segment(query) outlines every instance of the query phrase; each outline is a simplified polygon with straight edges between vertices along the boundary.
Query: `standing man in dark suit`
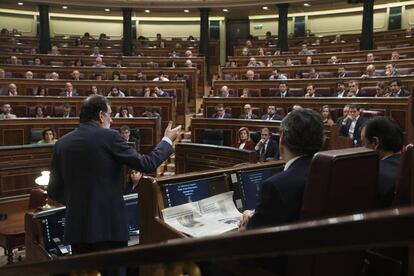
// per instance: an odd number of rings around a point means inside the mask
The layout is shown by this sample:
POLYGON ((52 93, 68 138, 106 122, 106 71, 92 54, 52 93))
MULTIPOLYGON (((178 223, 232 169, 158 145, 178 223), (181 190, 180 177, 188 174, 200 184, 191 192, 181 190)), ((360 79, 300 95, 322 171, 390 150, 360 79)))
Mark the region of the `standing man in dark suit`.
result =
POLYGON ((66 206, 65 241, 71 244, 73 254, 78 254, 126 246, 129 238, 127 219, 122 195, 123 191, 120 183, 121 169, 124 164, 131 168, 144 172, 152 172, 173 153, 172 143, 176 138, 182 126, 172 129, 171 121, 166 130, 162 140, 150 154, 142 155, 130 147, 117 130, 109 129, 112 121, 111 116, 111 108, 108 101, 105 97, 95 95, 89 97, 82 103, 80 115, 80 123, 79 127, 61 138, 55 145, 51 168, 51 174, 48 189, 48 194, 66 206))
POLYGON ((341 135, 344 136, 348 137, 353 140, 354 146, 356 146, 360 145, 360 130, 362 126, 366 120, 367 119, 361 116, 360 115, 360 111, 359 107, 353 104, 349 105, 349 110, 348 114, 343 120, 340 126, 339 130, 341 135))
POLYGON ((261 120, 281 120, 284 118, 276 113, 276 109, 275 105, 269 105, 267 109, 267 114, 262 115, 261 120))
POLYGON ((241 223, 242 227, 247 225, 247 229, 274 225, 294 221, 299 219, 302 202, 302 197, 310 166, 311 160, 314 154, 322 149, 324 138, 324 127, 321 116, 316 112, 309 109, 303 109, 290 112, 282 121, 280 129, 281 133, 279 143, 280 155, 286 162, 284 171, 269 178, 264 181, 261 189, 258 202, 255 211, 245 212, 241 223))
POLYGON ((259 161, 262 162, 272 160, 279 160, 280 155, 279 154, 279 146, 276 141, 270 139, 270 132, 268 128, 263 128, 261 131, 261 139, 257 144, 255 147, 255 150, 257 154, 259 161))
POLYGON ((286 82, 281 82, 279 85, 279 90, 275 95, 275 97, 292 97, 294 96, 293 93, 288 90, 288 86, 286 82))
POLYGON ((401 151, 404 141, 402 130, 395 121, 386 117, 373 117, 367 121, 362 128, 361 133, 361 140, 362 146, 375 150, 378 154, 380 159, 379 163, 378 190, 379 200, 381 207, 390 207, 394 198, 395 192, 395 188, 400 169, 401 151))

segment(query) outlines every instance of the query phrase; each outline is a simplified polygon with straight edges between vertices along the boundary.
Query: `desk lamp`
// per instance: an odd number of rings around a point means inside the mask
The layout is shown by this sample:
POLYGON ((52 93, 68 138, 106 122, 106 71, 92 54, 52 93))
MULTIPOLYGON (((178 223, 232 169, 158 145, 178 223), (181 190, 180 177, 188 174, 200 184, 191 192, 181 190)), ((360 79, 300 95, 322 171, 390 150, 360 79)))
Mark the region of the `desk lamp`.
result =
POLYGON ((50 173, 50 171, 41 171, 41 176, 40 176, 35 179, 35 183, 40 187, 43 192, 43 193, 45 200, 45 204, 41 207, 39 207, 43 210, 49 209, 53 207, 52 206, 48 204, 47 187, 49 183, 50 173))

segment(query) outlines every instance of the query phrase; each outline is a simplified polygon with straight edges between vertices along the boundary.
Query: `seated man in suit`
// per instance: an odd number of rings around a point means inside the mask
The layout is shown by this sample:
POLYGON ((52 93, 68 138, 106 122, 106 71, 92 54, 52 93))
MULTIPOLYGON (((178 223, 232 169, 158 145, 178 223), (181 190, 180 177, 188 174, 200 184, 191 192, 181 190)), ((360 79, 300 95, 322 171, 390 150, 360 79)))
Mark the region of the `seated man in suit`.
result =
POLYGON ((349 88, 348 95, 346 96, 351 97, 365 97, 366 95, 365 91, 359 89, 359 83, 357 81, 353 80, 351 80, 348 84, 349 88))
POLYGON ((378 190, 379 200, 381 207, 389 207, 393 200, 395 192, 395 187, 399 173, 401 154, 400 152, 404 143, 404 139, 402 131, 396 122, 389 118, 380 116, 369 119, 363 126, 361 132, 361 140, 362 146, 375 150, 378 154, 380 159, 379 167, 378 186, 378 190))
POLYGON ((225 112, 225 108, 224 108, 223 104, 218 104, 216 107, 216 114, 215 112, 212 116, 212 118, 223 119, 228 119, 232 118, 232 114, 225 112))
POLYGON ((386 64, 385 69, 385 76, 388 77, 396 77, 400 76, 400 75, 396 69, 396 65, 392 63, 388 63, 390 64, 386 64))
POLYGON ((221 97, 225 97, 226 98, 230 96, 229 91, 229 90, 228 86, 225 85, 220 88, 220 92, 219 96, 221 97))
POLYGON ((16 115, 12 113, 12 108, 10 104, 7 103, 3 105, 1 111, 3 112, 0 115, 0 120, 5 119, 15 119, 16 117, 16 115))
POLYGON ((170 97, 169 93, 162 90, 162 89, 158 87, 154 87, 154 97, 170 97))
POLYGON ((402 84, 400 79, 394 79, 390 81, 390 88, 391 92, 390 97, 406 97, 410 96, 410 93, 408 91, 401 88, 402 84))
POLYGON ((5 96, 18 96, 17 86, 13 83, 10 83, 8 87, 8 90, 3 92, 2 95, 5 96))
POLYGON ((279 145, 274 140, 270 139, 270 132, 268 128, 263 128, 261 131, 261 139, 257 144, 255 147, 255 150, 257 154, 259 161, 262 162, 272 160, 279 160, 279 145))
POLYGON ((361 116, 360 115, 360 111, 359 107, 353 104, 349 105, 349 111, 348 115, 344 118, 339 128, 340 135, 348 137, 353 140, 354 145, 356 146, 360 145, 360 129, 366 120, 367 119, 361 116))
POLYGON ((245 104, 243 108, 244 112, 244 114, 242 114, 238 117, 241 119, 258 119, 259 117, 257 115, 252 113, 252 108, 250 104, 245 104))
POLYGON ((78 96, 80 95, 76 92, 77 91, 73 89, 73 86, 71 82, 67 82, 65 85, 65 90, 61 92, 60 92, 59 96, 65 96, 70 97, 74 96, 78 96))
POLYGON ((306 92, 305 97, 320 97, 322 96, 318 93, 316 93, 314 88, 313 84, 308 84, 306 88, 306 92))
POLYGON ((59 116, 56 117, 70 118, 75 117, 75 114, 71 111, 71 107, 69 103, 65 103, 63 107, 63 112, 57 115, 59 116))
POLYGON ((125 125, 124 125, 120 127, 120 133, 121 135, 126 141, 130 143, 134 143, 134 148, 138 150, 139 150, 139 142, 136 138, 131 135, 131 132, 129 126, 125 125))
POLYGON ((281 120, 284 118, 276 113, 276 107, 273 105, 269 105, 267 109, 267 114, 262 115, 261 119, 264 120, 281 120))
POLYGON ((257 205, 255 211, 246 211, 240 226, 247 226, 248 229, 274 225, 294 221, 299 219, 302 202, 302 196, 309 171, 311 160, 314 154, 322 149, 324 138, 324 128, 321 115, 314 111, 309 109, 291 111, 282 121, 280 129, 281 133, 279 143, 281 157, 287 162, 283 171, 265 180, 260 191, 259 200, 257 205))
POLYGON ((281 82, 279 85, 279 90, 275 95, 275 97, 292 97, 294 96, 293 93, 288 90, 288 86, 286 82, 281 82))
POLYGON ((71 78, 74 80, 78 81, 81 80, 81 76, 79 71, 77 70, 73 70, 71 74, 71 78))
POLYGON ((336 85, 337 87, 337 91, 335 95, 335 97, 340 98, 347 97, 347 91, 345 89, 345 85, 343 81, 337 81, 336 85))
POLYGON ((348 115, 349 111, 349 107, 350 105, 348 104, 346 105, 345 105, 343 109, 342 116, 337 119, 336 123, 339 128, 341 126, 343 121, 348 115))

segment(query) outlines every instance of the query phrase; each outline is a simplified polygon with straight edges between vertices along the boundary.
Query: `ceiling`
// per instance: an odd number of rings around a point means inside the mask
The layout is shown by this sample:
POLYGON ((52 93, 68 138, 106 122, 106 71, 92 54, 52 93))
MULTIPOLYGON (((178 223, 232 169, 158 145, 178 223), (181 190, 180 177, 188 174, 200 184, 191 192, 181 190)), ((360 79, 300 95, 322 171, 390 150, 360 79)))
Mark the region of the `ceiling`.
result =
MULTIPOLYGON (((199 7, 211 8, 210 16, 224 16, 227 18, 242 18, 251 15, 272 15, 277 13, 277 4, 284 3, 289 3, 289 13, 296 13, 336 9, 362 6, 362 4, 348 4, 346 0, 335 1, 329 0, 286 0, 282 1, 256 0, 85 0, 0 0, 0 8, 7 8, 29 10, 36 11, 38 4, 46 4, 50 6, 50 12, 71 13, 77 13, 100 14, 117 16, 122 14, 121 8, 126 7, 133 8, 135 14, 153 16, 199 16, 199 7), (18 6, 17 2, 23 2, 24 6, 18 6), (143 11, 147 9, 151 11, 149 15, 143 11), (65 10, 62 9, 63 4, 69 8, 65 10), (111 12, 105 12, 104 8, 109 8, 111 12), (263 6, 267 6, 269 10, 263 10, 263 6), (223 12, 224 8, 228 9, 228 12, 223 12), (188 13, 184 13, 184 9, 188 9, 188 13), (304 6, 305 2, 311 6, 304 6)), ((375 0, 375 4, 379 4, 401 2, 406 2, 404 1, 375 0)))

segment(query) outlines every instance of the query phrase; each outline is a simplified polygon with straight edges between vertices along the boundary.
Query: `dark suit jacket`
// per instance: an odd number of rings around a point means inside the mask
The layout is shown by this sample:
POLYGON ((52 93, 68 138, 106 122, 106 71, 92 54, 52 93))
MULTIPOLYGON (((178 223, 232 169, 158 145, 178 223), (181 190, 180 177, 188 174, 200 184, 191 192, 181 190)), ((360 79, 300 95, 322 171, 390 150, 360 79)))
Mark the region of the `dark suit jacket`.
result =
MULTIPOLYGON (((59 96, 67 96, 67 91, 63 91, 59 93, 59 96)), ((76 91, 72 91, 72 96, 79 96, 79 95, 76 91)))
MULTIPOLYGON (((229 119, 232 118, 232 114, 229 113, 225 113, 224 116, 225 119, 229 119)), ((219 114, 218 113, 214 113, 212 116, 212 118, 218 118, 219 114)))
POLYGON ((356 95, 356 97, 365 97, 366 96, 366 92, 364 90, 358 89, 356 95))
POLYGON ((407 90, 402 89, 397 93, 389 95, 392 97, 409 97, 410 95, 410 94, 407 90))
MULTIPOLYGON (((343 97, 347 97, 348 93, 346 90, 343 95, 343 97)), ((339 93, 340 92, 336 92, 334 97, 338 97, 339 93)))
MULTIPOLYGON (((279 154, 279 146, 277 142, 269 138, 265 154, 265 160, 273 159, 278 160, 279 160, 280 155, 279 154)), ((259 149, 257 152, 257 157, 260 158, 260 154, 263 146, 265 145, 259 141, 260 142, 256 145, 260 148, 259 149)))
POLYGON ((269 120, 269 117, 270 117, 270 120, 282 120, 283 118, 283 117, 277 114, 272 115, 274 116, 270 116, 268 115, 270 114, 264 114, 266 115, 262 115, 261 119, 264 120, 269 120))
POLYGON ((129 237, 127 219, 123 197, 123 190, 120 181, 121 169, 124 164, 131 168, 144 172, 152 172, 173 153, 172 145, 162 140, 149 155, 141 155, 135 150, 130 147, 116 130, 100 128, 96 121, 81 123, 79 127, 64 136, 55 144, 51 167, 51 175, 47 193, 53 198, 66 205, 65 238, 66 242, 73 244, 92 243, 107 241, 127 241, 129 237))
MULTIPOLYGON (((360 115, 356 123, 353 136, 354 142, 356 139, 356 143, 354 144, 359 145, 360 143, 360 129, 366 120, 366 118, 360 115)), ((348 121, 346 125, 343 125, 341 121, 341 124, 339 130, 341 135, 344 136, 348 137, 350 125, 351 125, 351 122, 348 121)))
MULTIPOLYGON (((294 96, 293 93, 288 90, 286 93, 285 97, 293 97, 294 96)), ((282 97, 280 92, 279 91, 275 93, 275 97, 282 97)))
MULTIPOLYGON (((75 117, 75 114, 72 112, 70 112, 69 115, 70 119, 72 117, 75 117)), ((64 114, 62 113, 60 113, 56 116, 59 117, 63 117, 64 114)))
POLYGON ((256 228, 291 222, 299 219, 302 202, 302 198, 305 185, 308 176, 311 159, 310 157, 301 157, 293 162, 287 170, 279 173, 267 179, 263 182, 259 197, 259 200, 255 210, 255 214, 251 218, 248 223, 247 228, 256 228))
POLYGON ((399 152, 383 160, 380 160, 379 167, 378 191, 380 206, 383 207, 389 207, 394 199, 396 182, 399 175, 401 155, 399 152))
MULTIPOLYGON (((245 114, 241 114, 239 117, 239 119, 247 119, 247 115, 245 114)), ((251 114, 251 119, 259 119, 259 117, 255 114, 251 114)))

